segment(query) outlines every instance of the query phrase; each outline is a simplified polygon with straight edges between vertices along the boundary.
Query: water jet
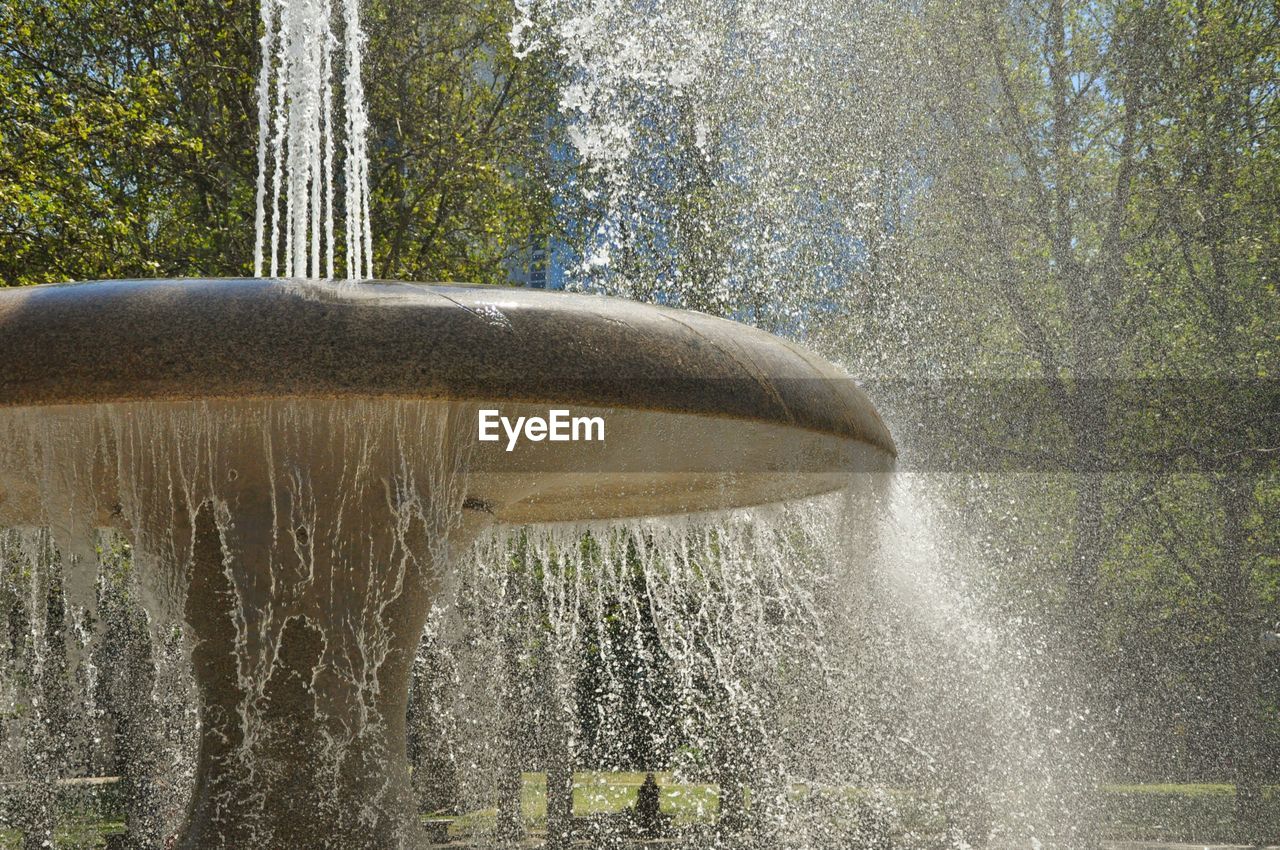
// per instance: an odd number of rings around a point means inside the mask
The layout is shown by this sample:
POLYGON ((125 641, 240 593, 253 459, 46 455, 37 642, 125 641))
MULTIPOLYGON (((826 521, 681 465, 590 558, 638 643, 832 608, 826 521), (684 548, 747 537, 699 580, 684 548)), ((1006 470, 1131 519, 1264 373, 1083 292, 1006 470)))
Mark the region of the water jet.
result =
POLYGON ((404 721, 410 668, 432 597, 447 576, 451 555, 487 526, 694 513, 801 498, 842 488, 852 474, 889 472, 896 452, 891 437, 868 399, 840 369, 783 340, 725 320, 599 296, 451 285, 263 279, 122 281, 52 285, 0 291, 0 507, 0 526, 48 526, 69 567, 69 594, 89 568, 96 528, 116 528, 130 536, 152 605, 185 617, 200 700, 201 734, 194 794, 180 848, 283 846, 373 848, 412 846, 418 839, 408 787, 404 721), (545 415, 550 406, 607 422, 603 441, 478 441, 477 410, 498 408, 509 417, 545 415))

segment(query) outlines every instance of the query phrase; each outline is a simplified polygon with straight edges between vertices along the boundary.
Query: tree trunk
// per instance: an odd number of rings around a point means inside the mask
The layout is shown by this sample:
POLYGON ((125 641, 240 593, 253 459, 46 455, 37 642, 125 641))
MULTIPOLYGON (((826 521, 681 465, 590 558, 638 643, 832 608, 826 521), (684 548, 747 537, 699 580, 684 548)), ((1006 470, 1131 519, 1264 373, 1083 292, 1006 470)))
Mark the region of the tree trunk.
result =
POLYGON ((1263 787, 1265 776, 1265 756, 1260 750, 1263 740, 1261 677, 1264 667, 1262 635, 1263 623, 1251 592, 1251 564, 1248 553, 1246 522, 1250 506, 1251 479, 1247 476, 1229 473, 1218 477, 1216 482, 1224 518, 1222 537, 1221 588, 1226 628, 1222 666, 1229 677, 1225 696, 1229 706, 1230 727, 1229 733, 1232 780, 1235 786, 1235 838, 1240 841, 1263 843, 1274 836, 1263 836, 1263 787))
POLYGON ((547 770, 547 814, 546 825, 548 850, 567 850, 571 844, 573 829, 573 779, 571 741, 567 724, 553 721, 554 735, 551 745, 547 770))
POLYGON ((749 825, 746 796, 746 779, 747 771, 746 756, 741 739, 741 731, 735 724, 727 723, 719 750, 716 777, 719 793, 719 812, 716 828, 717 833, 726 838, 738 835, 745 831, 749 825))
POLYGON ((503 642, 504 690, 502 704, 504 722, 502 763, 499 768, 496 834, 500 846, 512 846, 522 841, 525 835, 522 813, 522 773, 524 749, 521 742, 522 732, 520 720, 522 710, 519 683, 518 643, 514 621, 506 624, 507 632, 503 642))

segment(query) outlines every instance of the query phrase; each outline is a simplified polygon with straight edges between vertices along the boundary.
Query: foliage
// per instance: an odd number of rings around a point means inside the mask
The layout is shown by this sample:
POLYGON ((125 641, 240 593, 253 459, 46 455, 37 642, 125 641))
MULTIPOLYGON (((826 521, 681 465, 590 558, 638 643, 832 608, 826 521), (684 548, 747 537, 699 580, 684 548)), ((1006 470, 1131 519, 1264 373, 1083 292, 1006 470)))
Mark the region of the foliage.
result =
POLYGON ((0 254, 0 280, 9 285, 84 278, 216 273, 241 269, 252 243, 243 226, 253 175, 248 117, 252 93, 250 57, 252 9, 247 2, 174 1, 155 4, 108 4, 19 0, 0 6, 0 254))
POLYGON ((382 0, 371 3, 366 23, 371 51, 368 90, 375 137, 371 138, 376 274, 387 279, 504 282, 509 254, 549 234, 552 225, 546 149, 554 134, 554 68, 544 61, 517 60, 508 38, 514 5, 500 2, 476 4, 457 0, 382 0))
MULTIPOLYGON (((252 0, 171 0, 142 4, 62 0, 14 0, 0 6, 0 283, 8 285, 129 276, 212 276, 245 274, 252 263, 256 128, 257 10, 252 0)), ((536 234, 545 236, 549 210, 540 153, 553 127, 547 120, 554 75, 544 66, 516 63, 506 39, 508 4, 427 3, 422 0, 371 0, 366 9, 370 39, 367 70, 371 117, 376 273, 386 277, 503 281, 506 257, 536 234)))
MULTIPOLYGON (((1233 779, 1242 788, 1239 817, 1254 818, 1280 733, 1280 682, 1260 636, 1280 622, 1277 598, 1275 372, 1280 355, 1280 307, 1275 282, 1280 254, 1277 113, 1280 22, 1274 4, 1235 0, 1168 3, 1021 0, 1011 4, 929 5, 923 21, 939 71, 926 85, 935 102, 929 140, 943 154, 928 192, 922 192, 916 239, 922 288, 947 295, 931 300, 937 344, 951 367, 983 374, 1029 376, 1038 388, 1039 414, 971 423, 996 443, 1066 474, 998 488, 1019 504, 1024 528, 1002 535, 1012 548, 1036 541, 1016 559, 1032 566, 1026 580, 1005 584, 1014 607, 1054 629, 1068 667, 1077 667, 1086 707, 1113 719, 1101 769, 1118 776, 1233 779), (1054 426, 1027 432, 1025 422, 1054 426)), ((1007 397, 992 393, 1002 415, 1013 411, 1007 397)))

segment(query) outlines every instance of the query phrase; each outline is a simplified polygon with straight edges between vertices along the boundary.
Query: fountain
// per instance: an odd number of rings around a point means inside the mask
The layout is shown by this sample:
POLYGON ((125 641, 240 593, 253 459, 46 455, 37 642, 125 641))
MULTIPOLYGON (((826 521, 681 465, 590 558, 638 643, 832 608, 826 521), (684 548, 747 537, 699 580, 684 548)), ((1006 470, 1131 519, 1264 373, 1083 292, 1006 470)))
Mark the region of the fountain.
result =
POLYGON ((110 527, 128 533, 153 612, 186 619, 201 722, 195 787, 179 847, 403 848, 418 843, 404 739, 408 678, 431 602, 449 577, 451 559, 487 526, 710 512, 838 491, 854 473, 885 473, 894 466, 895 444, 867 398, 845 373, 788 342, 728 321, 604 297, 450 285, 251 279, 239 280, 126 281, 52 285, 0 292, 0 518, 0 526, 47 526, 64 560, 69 599, 91 597, 96 529, 110 527), (518 436, 479 440, 481 426, 499 416, 527 423, 518 436), (536 421, 572 417, 556 439, 536 421))

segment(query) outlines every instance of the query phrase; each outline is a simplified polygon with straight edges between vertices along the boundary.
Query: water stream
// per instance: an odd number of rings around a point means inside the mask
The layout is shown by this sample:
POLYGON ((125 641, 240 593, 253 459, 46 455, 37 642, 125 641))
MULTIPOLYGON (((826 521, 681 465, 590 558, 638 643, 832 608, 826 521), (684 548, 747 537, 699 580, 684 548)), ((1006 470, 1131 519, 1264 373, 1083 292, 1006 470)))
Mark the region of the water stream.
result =
POLYGON ((361 75, 364 36, 360 23, 359 0, 342 0, 340 10, 327 0, 261 0, 261 67, 258 80, 258 172, 256 192, 254 276, 332 279, 341 265, 348 280, 373 277, 372 238, 369 203, 368 118, 361 75), (335 222, 339 201, 343 219, 340 236, 335 222), (335 90, 340 96, 341 117, 335 111, 335 90))

